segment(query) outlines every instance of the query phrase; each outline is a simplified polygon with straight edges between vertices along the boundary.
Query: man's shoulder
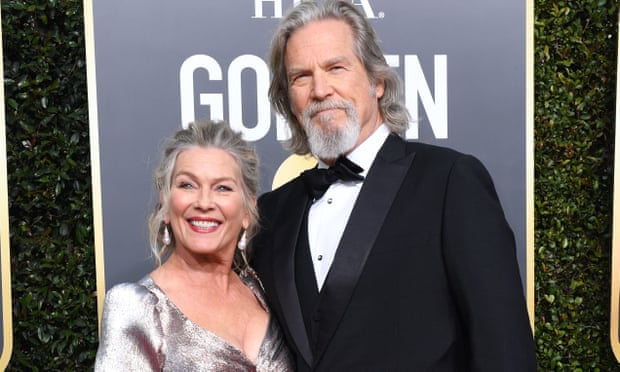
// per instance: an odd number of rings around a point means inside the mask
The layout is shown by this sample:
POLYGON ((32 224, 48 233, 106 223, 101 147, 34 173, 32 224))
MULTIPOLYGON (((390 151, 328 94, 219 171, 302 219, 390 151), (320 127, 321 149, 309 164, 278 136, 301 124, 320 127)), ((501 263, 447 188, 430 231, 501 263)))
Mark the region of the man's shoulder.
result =
POLYGON ((274 189, 263 193, 259 196, 258 201, 259 209, 269 208, 269 206, 274 206, 279 204, 281 200, 285 199, 287 197, 299 187, 303 187, 300 183, 299 176, 294 178, 274 189))
POLYGON ((416 169, 420 169, 420 165, 432 169, 436 172, 442 169, 448 171, 455 166, 467 168, 475 168, 484 167, 481 161, 476 156, 448 147, 435 144, 431 144, 415 140, 407 140, 400 137, 396 139, 392 139, 392 146, 403 146, 405 153, 415 156, 412 165, 416 165, 416 169))
POLYGON ((443 146, 421 142, 414 140, 406 140, 406 146, 408 150, 418 153, 444 157, 449 158, 455 158, 460 157, 465 155, 465 154, 455 149, 443 146))
POLYGON ((404 143, 405 153, 415 155, 414 162, 418 164, 421 162, 431 165, 439 165, 443 164, 447 166, 456 162, 460 159, 476 159, 470 155, 449 147, 421 142, 416 140, 409 140, 399 139, 404 143))

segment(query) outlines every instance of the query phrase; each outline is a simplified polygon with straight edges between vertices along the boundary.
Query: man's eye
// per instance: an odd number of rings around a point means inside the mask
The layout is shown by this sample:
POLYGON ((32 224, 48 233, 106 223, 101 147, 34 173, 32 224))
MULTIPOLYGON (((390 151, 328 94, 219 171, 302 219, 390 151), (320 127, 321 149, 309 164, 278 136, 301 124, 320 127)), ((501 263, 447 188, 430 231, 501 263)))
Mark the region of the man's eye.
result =
POLYGON ((309 76, 309 74, 303 73, 302 74, 298 74, 292 77, 291 82, 297 82, 304 79, 305 78, 309 76))

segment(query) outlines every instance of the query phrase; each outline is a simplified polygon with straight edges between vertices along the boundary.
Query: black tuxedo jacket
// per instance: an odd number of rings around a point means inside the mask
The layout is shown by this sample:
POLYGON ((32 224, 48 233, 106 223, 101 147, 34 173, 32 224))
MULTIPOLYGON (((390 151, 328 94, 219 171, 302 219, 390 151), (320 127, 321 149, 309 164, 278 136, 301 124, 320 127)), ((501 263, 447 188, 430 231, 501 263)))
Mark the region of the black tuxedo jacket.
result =
POLYGON ((534 347, 515 252, 514 237, 506 221, 491 179, 483 165, 473 157, 440 147, 408 142, 391 134, 382 147, 368 173, 341 240, 315 309, 310 309, 316 332, 314 340, 309 340, 301 310, 295 278, 295 251, 300 233, 307 228, 303 223, 309 198, 299 177, 260 197, 259 203, 262 231, 252 240, 253 264, 263 283, 273 311, 282 325, 289 344, 296 356, 298 370, 304 371, 534 371, 536 367, 534 347))

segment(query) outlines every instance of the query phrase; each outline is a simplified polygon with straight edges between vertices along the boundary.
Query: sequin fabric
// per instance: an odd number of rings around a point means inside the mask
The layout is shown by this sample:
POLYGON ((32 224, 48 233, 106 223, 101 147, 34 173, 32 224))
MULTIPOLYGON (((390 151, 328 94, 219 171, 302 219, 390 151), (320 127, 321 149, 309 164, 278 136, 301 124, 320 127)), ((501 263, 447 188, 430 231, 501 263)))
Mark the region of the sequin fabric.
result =
MULTIPOLYGON (((257 357, 256 364, 249 360, 241 350, 214 334, 192 322, 173 304, 148 275, 136 283, 125 283, 117 285, 110 289, 106 295, 103 311, 100 340, 95 363, 95 371, 279 371, 294 371, 293 359, 285 343, 284 337, 275 318, 270 314, 268 327, 257 357)), ((259 282, 254 273, 239 275, 243 281, 255 294, 263 306, 267 309, 263 291, 259 282)))

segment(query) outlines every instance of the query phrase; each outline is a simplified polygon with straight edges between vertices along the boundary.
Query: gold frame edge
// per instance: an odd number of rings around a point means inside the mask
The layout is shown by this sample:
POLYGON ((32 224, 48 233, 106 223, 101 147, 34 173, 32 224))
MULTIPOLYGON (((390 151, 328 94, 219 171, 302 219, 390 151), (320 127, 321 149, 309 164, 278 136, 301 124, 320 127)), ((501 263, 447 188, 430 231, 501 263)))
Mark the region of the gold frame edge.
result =
POLYGON ((534 93, 534 0, 526 0, 526 300, 531 327, 533 334, 535 329, 535 250, 534 232, 535 224, 534 180, 535 176, 534 165, 534 155, 535 151, 534 142, 534 108, 535 104, 534 93))
MULTIPOLYGON (((620 362, 620 336, 619 332, 620 324, 619 318, 620 306, 620 203, 618 199, 620 196, 620 149, 618 145, 620 142, 620 134, 618 125, 620 124, 620 79, 616 80, 616 105, 615 128, 614 172, 613 183, 613 198, 612 221, 612 249, 611 282, 610 311, 610 341, 612 350, 618 362, 620 362)), ((618 54, 620 57, 620 39, 618 42, 618 54)), ((620 60, 618 60, 617 71, 620 72, 620 60)), ((619 11, 618 27, 620 31, 620 13, 619 11)))
POLYGON ((99 135, 98 122, 97 90, 96 77, 95 48, 93 6, 93 0, 84 0, 84 18, 87 76, 88 104, 89 130, 91 161, 91 170, 93 209, 93 219, 94 241, 97 293, 98 329, 100 328, 103 304, 106 289, 105 280, 103 238, 102 201, 100 167, 99 135))
MULTIPOLYGON (((8 185, 6 135, 6 126, 5 103, 0 106, 0 248, 0 259, 2 290, 2 317, 3 343, 2 352, 0 356, 0 370, 4 370, 10 360, 13 348, 12 307, 11 270, 10 263, 10 240, 9 219, 8 196, 8 185)), ((4 77, 3 60, 3 51, 0 46, 0 72, 4 77)), ((4 83, 0 88, 0 102, 5 102, 4 83)), ((2 40, 2 31, 0 27, 0 43, 2 40)))

